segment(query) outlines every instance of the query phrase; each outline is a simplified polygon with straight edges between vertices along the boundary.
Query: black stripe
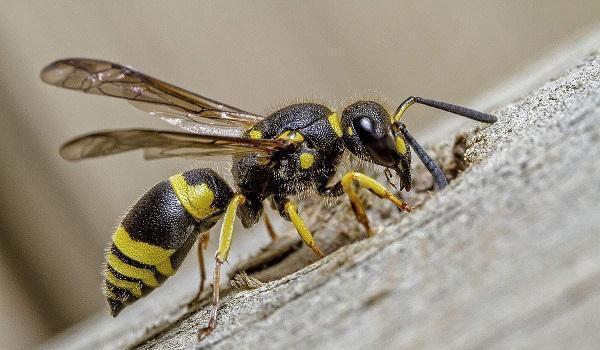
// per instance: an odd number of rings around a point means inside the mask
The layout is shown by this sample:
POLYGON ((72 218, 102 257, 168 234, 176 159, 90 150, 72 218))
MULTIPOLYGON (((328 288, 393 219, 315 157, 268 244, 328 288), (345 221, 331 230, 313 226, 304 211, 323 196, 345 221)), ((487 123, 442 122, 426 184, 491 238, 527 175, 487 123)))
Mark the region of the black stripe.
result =
MULTIPOLYGON (((154 289, 154 287, 150 287, 145 284, 139 279, 123 275, 107 264, 107 270, 113 274, 116 278, 120 280, 132 282, 137 283, 140 285, 140 289, 143 297, 144 296, 148 294, 148 293, 154 289)), ((109 284, 108 280, 106 284, 109 284)), ((116 288, 123 289, 119 287, 118 287, 116 288)), ((135 297, 132 293, 131 295, 135 297)))
POLYGON ((138 279, 126 276, 122 274, 117 271, 111 266, 107 264, 107 270, 111 272, 117 279, 126 281, 144 283, 139 279, 138 279))
MULTIPOLYGON (((156 278, 159 284, 159 286, 155 287, 149 286, 144 283, 141 279, 138 279, 123 275, 107 264, 107 270, 111 272, 117 279, 122 280, 139 283, 141 286, 142 297, 148 294, 153 290, 161 285, 165 279, 162 279, 156 278)), ((156 275, 155 273, 155 277, 157 277, 156 275)))
POLYGON ((131 292, 126 289, 119 287, 116 286, 107 281, 105 281, 107 290, 108 290, 114 294, 118 299, 120 301, 126 304, 129 304, 134 302, 138 300, 138 298, 131 293, 131 292))

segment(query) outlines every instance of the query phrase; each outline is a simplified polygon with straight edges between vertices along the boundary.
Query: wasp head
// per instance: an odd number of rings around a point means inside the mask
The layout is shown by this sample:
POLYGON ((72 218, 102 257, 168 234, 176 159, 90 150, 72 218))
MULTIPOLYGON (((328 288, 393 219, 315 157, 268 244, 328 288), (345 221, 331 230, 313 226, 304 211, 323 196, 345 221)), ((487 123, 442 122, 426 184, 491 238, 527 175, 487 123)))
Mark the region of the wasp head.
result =
POLYGON ((410 190, 410 149, 403 135, 397 129, 396 125, 392 126, 390 116, 383 106, 373 101, 359 101, 342 110, 341 125, 344 132, 343 139, 346 147, 360 159, 383 166, 396 172, 402 181, 401 189, 410 190))

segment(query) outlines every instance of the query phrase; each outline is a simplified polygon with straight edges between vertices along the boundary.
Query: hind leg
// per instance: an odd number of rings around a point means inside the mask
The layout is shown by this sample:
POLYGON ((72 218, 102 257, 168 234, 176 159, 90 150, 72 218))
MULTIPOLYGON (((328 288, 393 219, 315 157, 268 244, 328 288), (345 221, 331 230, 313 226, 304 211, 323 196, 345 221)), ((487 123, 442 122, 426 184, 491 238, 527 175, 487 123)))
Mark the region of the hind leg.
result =
POLYGON ((268 234, 271 239, 271 241, 275 241, 278 237, 267 214, 266 212, 263 212, 263 218, 266 229, 268 234))
POLYGON ((200 276, 199 289, 195 300, 199 300, 202 293, 203 292, 206 279, 206 270, 204 258, 204 252, 207 248, 209 240, 209 230, 200 234, 197 243, 197 254, 199 269, 200 276))

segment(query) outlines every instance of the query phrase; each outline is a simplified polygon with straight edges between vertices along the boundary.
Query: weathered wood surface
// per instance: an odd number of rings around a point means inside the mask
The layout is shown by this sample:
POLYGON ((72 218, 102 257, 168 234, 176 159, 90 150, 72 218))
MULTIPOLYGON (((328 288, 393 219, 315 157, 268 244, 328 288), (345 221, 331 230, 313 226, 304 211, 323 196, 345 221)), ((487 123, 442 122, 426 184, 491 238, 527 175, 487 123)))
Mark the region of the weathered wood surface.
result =
MULTIPOLYGON (((97 332, 107 332, 105 336, 71 337, 54 344, 75 347, 108 348, 138 345, 142 348, 269 349, 380 349, 418 348, 423 349, 517 348, 576 349, 598 348, 600 341, 600 53, 596 53, 526 97, 496 111, 499 122, 478 132, 467 141, 465 157, 472 166, 412 214, 399 216, 389 205, 374 200, 369 213, 382 229, 376 237, 344 246, 305 268, 251 290, 235 290, 224 298, 216 331, 201 343, 195 343, 197 327, 207 323, 209 308, 203 307, 171 325, 186 312, 172 305, 163 306, 169 311, 151 326, 136 323, 141 314, 129 316, 133 327, 97 328, 97 332), (160 329, 165 330, 145 343, 144 338, 160 329)), ((316 218, 330 220, 317 237, 329 251, 361 234, 360 227, 354 223, 344 208, 335 217, 328 211, 314 214, 316 218)), ((310 263, 306 249, 284 250, 282 264, 255 269, 254 275, 264 280, 310 263)))

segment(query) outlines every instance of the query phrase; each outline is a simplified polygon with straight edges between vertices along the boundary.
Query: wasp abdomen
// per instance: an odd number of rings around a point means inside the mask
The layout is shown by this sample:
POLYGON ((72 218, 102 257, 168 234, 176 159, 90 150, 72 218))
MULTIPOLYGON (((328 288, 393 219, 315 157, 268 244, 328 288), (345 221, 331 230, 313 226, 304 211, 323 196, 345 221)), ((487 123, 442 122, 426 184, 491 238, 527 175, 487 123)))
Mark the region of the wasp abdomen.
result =
POLYGON ((107 252, 105 276, 105 294, 111 309, 111 313, 114 317, 127 305, 146 295, 174 273, 181 263, 196 239, 198 233, 210 229, 221 217, 233 195, 232 191, 225 181, 210 169, 195 169, 174 176, 156 185, 141 197, 125 217, 114 234, 111 247, 107 252))

